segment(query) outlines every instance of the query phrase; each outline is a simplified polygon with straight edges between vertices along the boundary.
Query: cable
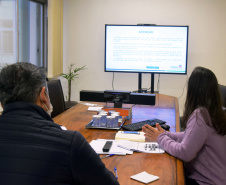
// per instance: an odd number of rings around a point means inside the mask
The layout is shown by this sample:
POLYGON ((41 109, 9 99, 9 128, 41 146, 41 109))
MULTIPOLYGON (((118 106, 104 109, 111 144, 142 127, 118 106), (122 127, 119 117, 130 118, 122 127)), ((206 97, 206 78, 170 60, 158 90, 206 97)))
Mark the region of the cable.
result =
POLYGON ((157 90, 159 94, 159 90, 160 78, 160 74, 159 74, 157 86, 157 90))
POLYGON ((138 104, 133 104, 133 106, 131 108, 137 105, 138 104))
MULTIPOLYGON (((160 79, 160 74, 159 74, 157 86, 157 90, 159 93, 159 89, 160 79)), ((151 87, 147 89, 147 91, 151 89, 151 87)))
POLYGON ((188 81, 188 75, 186 75, 187 79, 186 77, 186 82, 185 82, 181 96, 178 98, 178 102, 182 96, 183 96, 185 87, 188 81))

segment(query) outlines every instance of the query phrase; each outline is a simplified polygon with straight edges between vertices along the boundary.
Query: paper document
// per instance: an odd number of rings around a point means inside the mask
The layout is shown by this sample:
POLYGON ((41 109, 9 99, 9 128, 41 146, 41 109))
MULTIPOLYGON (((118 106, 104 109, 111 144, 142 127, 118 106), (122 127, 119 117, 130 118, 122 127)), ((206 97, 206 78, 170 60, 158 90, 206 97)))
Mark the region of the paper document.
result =
POLYGON ((144 132, 135 132, 139 134, 135 134, 127 133, 124 131, 118 131, 118 133, 116 133, 115 138, 115 140, 125 140, 134 141, 141 142, 145 142, 145 139, 144 132))
POLYGON ((118 142, 114 140, 104 140, 100 139, 102 140, 92 140, 90 143, 91 147, 95 150, 97 154, 111 154, 120 155, 133 154, 133 151, 131 151, 121 147, 118 147, 118 142), (109 152, 103 152, 103 149, 102 151, 104 144, 105 146, 106 141, 113 141, 112 147, 110 148, 109 152))
POLYGON ((91 111, 98 111, 102 110, 103 107, 88 107, 88 109, 86 110, 91 111))
POLYGON ((64 126, 62 125, 60 126, 62 130, 66 130, 68 129, 64 126))
POLYGON ((81 104, 93 107, 94 106, 99 106, 99 105, 91 103, 81 102, 80 101, 81 104))
POLYGON ((136 142, 123 140, 119 140, 118 142, 118 146, 123 148, 126 149, 139 152, 148 153, 164 153, 165 151, 159 146, 157 142, 136 142))
POLYGON ((145 171, 143 172, 142 172, 138 174, 134 175, 129 178, 132 178, 133 179, 144 183, 147 184, 160 178, 157 176, 156 176, 149 174, 145 171))

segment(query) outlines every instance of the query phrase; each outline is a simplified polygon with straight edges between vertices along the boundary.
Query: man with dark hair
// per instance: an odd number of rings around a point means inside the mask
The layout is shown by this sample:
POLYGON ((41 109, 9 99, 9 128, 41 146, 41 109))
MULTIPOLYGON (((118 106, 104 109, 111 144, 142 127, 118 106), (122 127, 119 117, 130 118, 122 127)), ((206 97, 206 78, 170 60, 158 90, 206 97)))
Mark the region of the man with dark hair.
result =
POLYGON ((3 108, 3 112, 0 118, 0 185, 45 185, 51 184, 66 185, 80 185, 84 184, 89 185, 117 185, 119 184, 112 172, 108 170, 98 156, 85 139, 79 132, 75 131, 62 130, 60 126, 54 123, 50 116, 52 108, 48 94, 48 90, 46 80, 46 75, 34 65, 29 63, 16 63, 3 68, 0 73, 0 100, 3 108))

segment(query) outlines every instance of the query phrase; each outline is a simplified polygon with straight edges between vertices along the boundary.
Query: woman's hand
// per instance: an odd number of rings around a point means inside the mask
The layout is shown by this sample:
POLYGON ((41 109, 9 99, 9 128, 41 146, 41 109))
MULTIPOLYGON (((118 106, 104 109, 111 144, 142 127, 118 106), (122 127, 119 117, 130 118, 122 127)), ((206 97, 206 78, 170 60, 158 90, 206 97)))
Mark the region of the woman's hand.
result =
POLYGON ((160 134, 165 132, 165 131, 159 124, 158 122, 156 125, 156 128, 155 128, 151 126, 146 124, 142 127, 142 131, 145 133, 145 137, 149 139, 151 140, 149 141, 156 142, 158 137, 160 134))

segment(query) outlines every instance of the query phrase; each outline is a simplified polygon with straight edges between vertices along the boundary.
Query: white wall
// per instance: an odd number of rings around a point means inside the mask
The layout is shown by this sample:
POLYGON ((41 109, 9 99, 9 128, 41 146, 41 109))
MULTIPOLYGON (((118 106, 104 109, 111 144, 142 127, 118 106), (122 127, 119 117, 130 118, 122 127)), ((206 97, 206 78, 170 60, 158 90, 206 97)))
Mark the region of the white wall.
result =
MULTIPOLYGON (((79 101, 79 90, 101 90, 112 89, 112 79, 113 73, 104 73, 104 66, 105 24, 133 24, 142 23, 164 25, 189 25, 188 71, 188 78, 195 66, 203 66, 212 70, 216 75, 220 84, 226 85, 226 76, 225 72, 226 68, 226 0, 158 0, 160 1, 152 0, 64 0, 64 34, 63 38, 64 58, 64 72, 66 72, 70 63, 76 63, 76 67, 87 66, 87 70, 80 72, 79 78, 74 81, 72 85, 72 100, 79 101)), ((187 79, 187 76, 179 75, 160 75, 160 93, 178 97, 180 97, 187 79)), ((132 91, 138 89, 138 74, 115 73, 114 86, 114 90, 127 90, 132 91)), ((143 77, 142 88, 150 88, 150 75, 146 73, 143 77)), ((186 89, 179 101, 180 109, 180 114, 182 114, 184 101, 185 101, 186 89)), ((67 93, 67 86, 66 81, 62 79, 65 96, 67 93)), ((158 75, 155 75, 155 91, 157 84, 158 75)))

